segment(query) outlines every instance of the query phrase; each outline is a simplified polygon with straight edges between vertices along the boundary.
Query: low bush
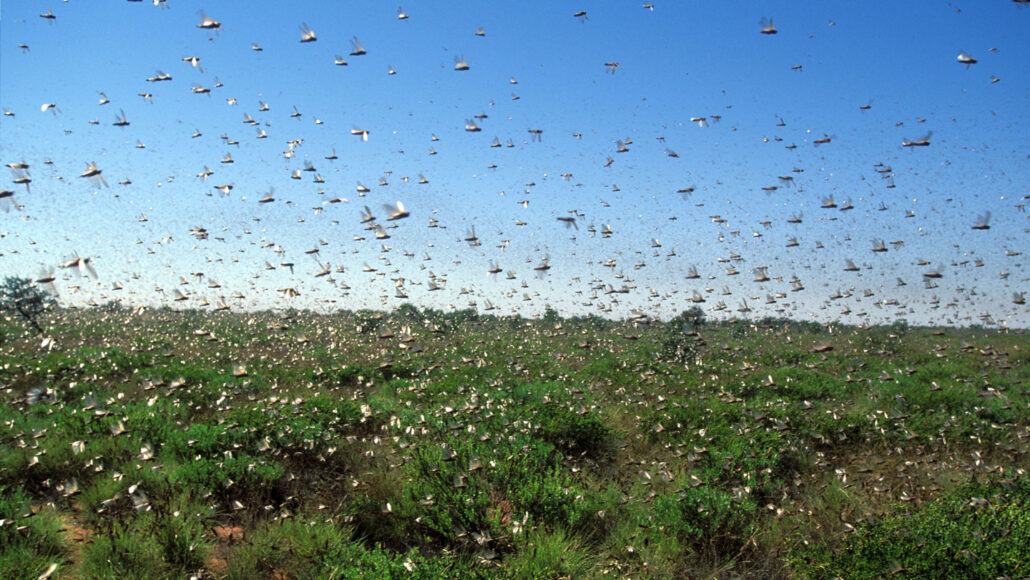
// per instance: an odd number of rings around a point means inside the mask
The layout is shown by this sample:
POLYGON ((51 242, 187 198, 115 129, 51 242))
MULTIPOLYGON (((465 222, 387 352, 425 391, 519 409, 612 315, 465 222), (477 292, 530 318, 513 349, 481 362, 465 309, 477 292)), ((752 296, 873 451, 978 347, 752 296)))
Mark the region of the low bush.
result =
POLYGON ((1030 484, 1025 478, 1013 484, 968 484, 957 489, 946 497, 913 510, 900 508, 886 517, 857 526, 856 531, 837 544, 795 546, 788 559, 791 570, 800 578, 848 577, 853 579, 890 577, 901 574, 906 577, 979 578, 1023 577, 1030 573, 1026 558, 1026 547, 1030 545, 1030 484))

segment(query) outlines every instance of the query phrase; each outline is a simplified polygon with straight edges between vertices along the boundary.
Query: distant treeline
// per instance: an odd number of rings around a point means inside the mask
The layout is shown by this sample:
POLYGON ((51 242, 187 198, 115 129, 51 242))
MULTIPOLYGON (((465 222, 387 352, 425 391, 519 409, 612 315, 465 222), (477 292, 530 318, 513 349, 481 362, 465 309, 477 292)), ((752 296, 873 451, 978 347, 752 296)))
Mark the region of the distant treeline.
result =
MULTIPOLYGON (((702 308, 694 305, 666 321, 642 315, 632 316, 622 320, 606 318, 595 314, 570 316, 564 316, 552 306, 546 306, 542 314, 536 317, 528 317, 516 314, 495 314, 470 308, 443 310, 430 307, 421 308, 407 301, 391 311, 366 309, 352 310, 340 309, 324 314, 312 310, 292 308, 265 310, 231 311, 238 314, 244 313, 257 316, 275 315, 289 317, 304 317, 315 316, 354 321, 357 325, 372 329, 382 320, 397 324, 434 324, 443 329, 450 329, 468 322, 520 324, 538 322, 548 324, 579 325, 587 324, 598 330, 617 329, 628 323, 638 326, 656 324, 691 333, 707 326, 715 328, 754 329, 818 334, 829 328, 845 328, 853 325, 836 322, 820 322, 812 320, 801 320, 780 316, 766 316, 759 318, 735 317, 709 320, 702 308)), ((214 313, 212 311, 193 308, 176 308, 166 304, 149 310, 165 313, 178 312, 186 316, 197 316, 214 313)), ((136 309, 116 301, 109 301, 91 308, 101 312, 127 312, 136 309)), ((902 333, 911 328, 907 321, 899 320, 888 326, 902 333)), ((58 306, 55 313, 66 309, 58 306)), ((981 328, 978 324, 971 328, 981 328)))

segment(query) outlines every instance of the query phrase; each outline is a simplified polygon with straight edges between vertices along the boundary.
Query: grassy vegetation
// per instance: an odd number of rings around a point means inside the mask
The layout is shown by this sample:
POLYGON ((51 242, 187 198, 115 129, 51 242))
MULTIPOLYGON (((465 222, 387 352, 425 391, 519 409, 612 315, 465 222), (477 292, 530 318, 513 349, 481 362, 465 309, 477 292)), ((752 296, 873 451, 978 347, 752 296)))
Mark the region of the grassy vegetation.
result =
POLYGON ((147 577, 302 578, 481 577, 485 578, 694 577, 1021 577, 1029 574, 1020 551, 1030 543, 1030 487, 1025 470, 1030 431, 1030 343, 1025 332, 894 327, 860 328, 771 321, 703 324, 684 315, 669 323, 637 324, 550 316, 541 322, 404 308, 392 314, 212 313, 102 309, 51 312, 44 322, 53 341, 44 349, 25 321, 7 320, 0 360, 0 578, 36 578, 55 563, 54 577, 147 577))

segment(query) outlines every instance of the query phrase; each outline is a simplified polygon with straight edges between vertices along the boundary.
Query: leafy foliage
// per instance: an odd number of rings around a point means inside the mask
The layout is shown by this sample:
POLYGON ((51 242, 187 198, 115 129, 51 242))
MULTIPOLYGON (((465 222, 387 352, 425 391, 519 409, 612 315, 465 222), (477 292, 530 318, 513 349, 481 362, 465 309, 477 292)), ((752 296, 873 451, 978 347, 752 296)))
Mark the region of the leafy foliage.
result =
POLYGON ((29 323, 41 335, 45 333, 38 321, 44 313, 56 303, 53 297, 26 278, 7 276, 0 287, 0 312, 16 314, 29 323))
POLYGON ((704 311, 699 306, 694 306, 684 311, 666 323, 664 332, 661 341, 661 353, 664 359, 681 363, 690 363, 703 350, 705 343, 700 334, 706 323, 704 311))
POLYGON ((796 549, 790 560, 797 575, 803 578, 842 576, 853 578, 879 578, 901 574, 912 577, 989 578, 1026 576, 1025 548, 1030 544, 1030 486, 1025 478, 1013 483, 970 484, 959 488, 946 497, 914 510, 900 509, 885 518, 866 523, 837 545, 812 545, 796 549))

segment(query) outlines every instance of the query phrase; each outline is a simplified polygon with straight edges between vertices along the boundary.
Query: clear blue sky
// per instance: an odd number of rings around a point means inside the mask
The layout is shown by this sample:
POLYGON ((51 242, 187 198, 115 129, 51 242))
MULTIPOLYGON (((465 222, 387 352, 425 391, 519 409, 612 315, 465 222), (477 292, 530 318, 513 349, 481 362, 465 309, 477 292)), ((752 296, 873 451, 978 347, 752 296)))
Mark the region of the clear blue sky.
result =
POLYGON ((967 2, 656 2, 652 10, 637 2, 420 2, 402 5, 409 18, 399 19, 396 5, 374 2, 133 2, 5 2, 0 9, 0 108, 0 161, 28 164, 29 187, 16 181, 24 172, 2 168, 13 198, 0 201, 0 271, 35 278, 54 268, 61 302, 72 306, 105 301, 193 308, 226 300, 233 308, 392 308, 406 301, 441 308, 487 307, 534 317, 549 304, 563 313, 625 317, 635 310, 665 318, 691 306, 696 291, 713 317, 734 315, 746 300, 752 318, 775 314, 822 321, 971 324, 988 314, 995 324, 1030 327, 1030 309, 1014 302, 1014 293, 1030 291, 1027 197, 1030 193, 1030 44, 1028 7, 1002 0, 967 2), (378 241, 360 220, 366 204, 391 238, 378 241), (75 256, 91 258, 97 278, 58 266, 75 256), (411 217, 389 222, 383 205, 400 200, 411 217), (78 176, 95 160, 109 188, 78 176), (761 34, 761 20, 772 17, 778 34, 761 34), (202 10, 221 27, 201 30, 202 10), (763 266, 771 280, 755 283, 753 271, 763 266), (931 133, 929 146, 902 147, 931 133), (481 246, 463 242, 473 225, 481 246), (318 40, 300 43, 305 23, 318 40), (971 227, 990 211, 989 230, 971 227), (957 60, 962 51, 979 61, 968 66, 957 60), (873 252, 873 240, 883 239, 888 252, 873 252), (354 37, 368 53, 352 56, 354 37), (482 131, 466 132, 466 120, 475 120, 482 131), (429 291, 432 272, 443 289, 429 291), (275 202, 258 203, 274 187, 275 202), (315 258, 333 269, 323 277, 315 258), (533 270, 549 256, 551 270, 533 270), (213 187, 233 184, 227 197, 213 187), (123 110, 129 126, 114 126, 123 110), (147 82, 161 71, 171 80, 147 82), (837 208, 819 207, 832 195, 837 208), (462 56, 470 70, 454 70, 462 56), (202 226, 210 237, 190 236, 202 226))

